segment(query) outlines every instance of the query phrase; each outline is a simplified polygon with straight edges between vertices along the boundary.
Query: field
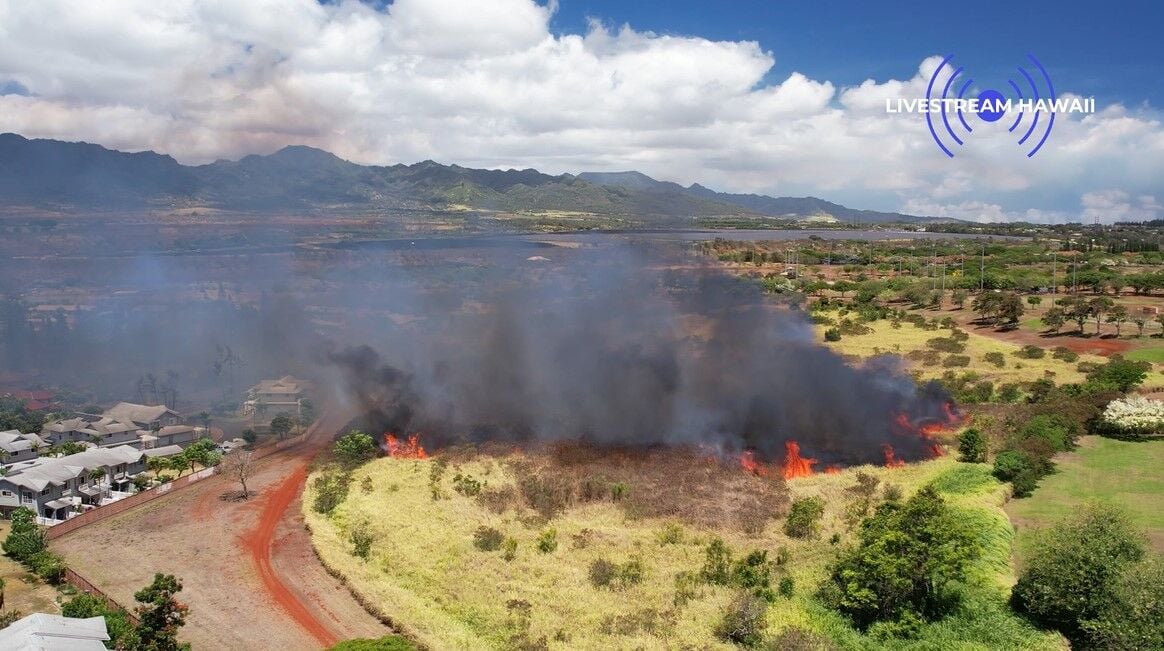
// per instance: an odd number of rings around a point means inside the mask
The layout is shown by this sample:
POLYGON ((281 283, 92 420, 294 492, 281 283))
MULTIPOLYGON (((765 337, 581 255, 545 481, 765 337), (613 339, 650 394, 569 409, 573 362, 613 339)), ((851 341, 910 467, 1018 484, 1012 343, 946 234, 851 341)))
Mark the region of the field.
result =
MULTIPOLYGON (((59 594, 56 588, 44 582, 18 562, 6 556, 0 556, 0 578, 4 580, 3 599, 3 608, 5 612, 18 611, 25 615, 36 612, 60 614, 60 607, 58 601, 59 594)), ((0 519, 0 539, 6 538, 10 529, 10 521, 0 519)))
POLYGON ((1164 511, 1161 507, 1161 497, 1164 493, 1164 477, 1159 473, 1164 464, 1164 440, 1132 442, 1092 436, 1081 439, 1079 449, 1057 457, 1058 469, 1056 473, 1044 479, 1031 498, 1012 501, 1006 509, 1019 527, 1019 553, 1031 542, 1033 531, 1071 514, 1090 499, 1115 504, 1127 510, 1136 525, 1146 530, 1155 548, 1164 552, 1164 511))
MULTIPOLYGON (((1046 356, 1038 359, 1021 358, 1015 355, 1022 347, 1018 344, 968 331, 969 337, 965 342, 966 350, 960 354, 970 356, 970 366, 965 368, 947 368, 940 365, 927 366, 914 362, 911 367, 919 371, 924 378, 937 378, 950 369, 959 372, 972 370, 984 379, 993 381, 997 384, 1006 383, 1029 382, 1050 376, 1057 383, 1081 382, 1085 376, 1075 368, 1079 362, 1103 363, 1105 358, 1095 355, 1080 355, 1078 361, 1069 363, 1052 357, 1049 345, 1046 356), (983 361, 987 353, 1002 353, 1005 365, 1000 368, 983 361)), ((904 356, 915 351, 925 351, 930 339, 949 336, 950 330, 926 330, 904 321, 895 329, 889 321, 882 320, 867 324, 872 329, 871 333, 860 335, 844 335, 840 341, 827 343, 830 347, 842 354, 864 358, 880 354, 894 354, 904 356)), ((818 327, 823 339, 823 327, 818 327)), ((944 360, 949 355, 941 355, 944 360)))
MULTIPOLYGON (((885 643, 868 640, 815 600, 813 594, 837 548, 852 537, 844 510, 857 499, 849 490, 859 469, 910 492, 935 479, 949 500, 979 527, 985 552, 966 591, 970 607, 952 619, 926 627, 919 640, 895 642, 899 648, 1062 648, 1057 637, 1035 631, 1005 612, 1005 590, 1014 579, 1010 564, 1012 530, 1002 510, 1005 491, 983 466, 960 464, 949 457, 896 469, 865 467, 789 481, 791 497, 822 496, 827 505, 818 536, 808 541, 789 538, 782 531, 783 517, 773 518, 749 535, 733 521, 693 524, 677 508, 675 517, 644 516, 610 500, 573 505, 547 522, 526 508, 488 509, 482 500, 455 492, 451 477, 472 477, 486 483, 484 492, 502 492, 517 481, 515 471, 529 458, 476 456, 449 465, 435 484, 431 483, 435 461, 380 458, 353 471, 348 496, 329 517, 310 508, 319 490, 310 480, 302 504, 319 556, 369 603, 388 614, 411 637, 435 649, 516 649, 545 639, 550 649, 673 648, 731 648, 712 632, 732 594, 728 588, 698 584, 681 589, 676 576, 700 573, 709 541, 720 536, 738 557, 762 549, 773 559, 783 547, 790 557, 777 571, 794 579, 794 595, 777 597, 769 610, 768 637, 794 625, 831 638, 845 648, 884 648, 885 643), (641 582, 617 587, 596 587, 589 578, 590 565, 601 558, 622 566, 637 559, 643 569, 641 582), (474 531, 491 526, 517 542, 512 560, 505 560, 503 551, 482 551, 474 546, 474 531), (366 561, 353 555, 352 530, 370 533, 373 541, 366 561), (556 532, 557 548, 543 553, 537 542, 549 528, 556 532)), ((757 490, 757 478, 736 468, 725 469, 749 485, 726 485, 726 491, 757 490)), ((630 495, 645 488, 629 484, 630 495)))

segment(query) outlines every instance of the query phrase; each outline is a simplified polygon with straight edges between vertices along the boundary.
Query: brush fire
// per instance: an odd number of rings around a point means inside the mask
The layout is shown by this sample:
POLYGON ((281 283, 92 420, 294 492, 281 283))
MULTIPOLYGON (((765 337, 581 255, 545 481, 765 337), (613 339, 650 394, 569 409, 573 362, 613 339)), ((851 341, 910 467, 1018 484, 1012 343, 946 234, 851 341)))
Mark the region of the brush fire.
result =
POLYGON ((615 249, 573 252, 574 264, 551 268, 540 266, 534 276, 494 259, 485 268, 487 289, 460 295, 458 286, 446 287, 438 308, 426 302, 416 307, 427 327, 379 348, 394 353, 389 359, 370 346, 326 351, 365 413, 361 426, 384 433, 385 452, 394 457, 422 458, 427 454, 416 432, 422 432, 429 450, 464 444, 500 443, 519 446, 572 441, 609 449, 672 447, 714 451, 714 458, 760 475, 794 479, 862 464, 899 465, 944 454, 936 436, 956 428, 963 419, 946 391, 935 383, 919 383, 905 373, 901 358, 882 356, 854 365, 819 343, 807 317, 795 304, 784 305, 760 292, 757 285, 706 268, 679 271, 652 252, 615 249), (473 309, 450 310, 449 306, 472 305, 473 309))

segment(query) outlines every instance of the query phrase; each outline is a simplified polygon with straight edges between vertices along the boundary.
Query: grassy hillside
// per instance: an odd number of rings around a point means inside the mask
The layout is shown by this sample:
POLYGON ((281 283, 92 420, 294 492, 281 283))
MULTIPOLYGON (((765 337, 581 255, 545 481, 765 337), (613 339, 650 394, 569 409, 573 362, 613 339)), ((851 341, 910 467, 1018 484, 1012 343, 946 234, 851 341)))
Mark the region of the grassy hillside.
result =
MULTIPOLYGON (((383 611, 412 636, 436 649, 498 649, 518 647, 544 637, 550 649, 673 648, 732 648, 714 636, 714 628, 731 596, 729 588, 677 583, 682 573, 700 573, 708 541, 720 536, 739 558, 752 550, 764 550, 774 559, 785 549, 789 559, 777 568, 779 575, 793 577, 793 596, 777 596, 768 611, 768 639, 794 625, 832 638, 843 648, 886 648, 887 643, 865 638, 812 597, 837 549, 851 540, 853 518, 846 522, 846 511, 857 499, 851 490, 858 468, 790 481, 791 497, 822 496, 827 504, 818 537, 805 541, 786 537, 781 516, 755 527, 739 526, 737 519, 706 519, 737 504, 749 492, 766 490, 755 477, 733 468, 722 476, 723 509, 704 502, 696 512, 675 508, 670 517, 642 513, 631 497, 578 504, 546 521, 528 508, 507 508, 501 513, 486 507, 491 502, 456 492, 453 478, 469 476, 486 484, 482 494, 504 494, 519 481, 516 469, 526 458, 475 457, 448 466, 433 483, 435 460, 379 459, 353 471, 348 496, 329 518, 311 509, 319 490, 312 480, 304 496, 304 512, 320 557, 372 606, 383 611), (612 588, 592 585, 589 568, 601 558, 623 567, 636 560, 642 566, 642 581, 612 588), (503 551, 483 551, 474 546, 474 532, 484 525, 517 542, 511 561, 503 551), (367 561, 353 554, 352 530, 370 532, 373 539, 367 561), (556 530, 557 549, 539 552, 538 542, 548 529, 556 530)), ((909 493, 934 480, 953 505, 978 525, 986 551, 966 590, 968 607, 949 620, 926 627, 919 639, 888 644, 900 648, 1060 648, 1057 638, 1034 631, 1004 610, 1005 588, 1014 580, 1009 561, 1013 531, 1002 510, 1005 491, 982 466, 959 464, 948 457, 899 469, 868 467, 859 469, 909 493)), ((631 482, 624 491, 652 491, 664 486, 631 482)), ((699 489, 681 476, 674 482, 680 492, 699 489)), ((770 491, 767 500, 782 499, 783 493, 770 491)))
POLYGON ((1057 457, 1058 468, 1056 473, 1044 479, 1030 498, 1014 501, 1006 508, 1019 527, 1019 553, 1023 552, 1035 529, 1046 526, 1073 513, 1088 500, 1099 500, 1119 506, 1127 511, 1135 524, 1147 531, 1156 549, 1164 551, 1164 511, 1161 507, 1161 497, 1164 493, 1164 478, 1159 471, 1164 465, 1164 440, 1132 442, 1092 436, 1081 439, 1078 450, 1057 457))

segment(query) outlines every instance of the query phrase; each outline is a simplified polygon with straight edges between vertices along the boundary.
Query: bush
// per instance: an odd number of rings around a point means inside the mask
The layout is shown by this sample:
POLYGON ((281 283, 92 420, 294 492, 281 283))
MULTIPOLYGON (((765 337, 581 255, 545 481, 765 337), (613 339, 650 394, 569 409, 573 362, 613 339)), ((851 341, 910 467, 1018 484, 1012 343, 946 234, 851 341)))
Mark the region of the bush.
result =
POLYGON ((516 539, 512 537, 507 537, 502 544, 502 556, 505 561, 511 561, 515 559, 518 546, 518 543, 516 539))
POLYGON ((993 365, 999 368, 1003 368, 1005 365, 1005 357, 1002 352, 992 351, 994 352, 989 352, 984 355, 984 361, 993 365))
POLYGON ((840 341, 842 337, 839 329, 835 327, 825 329, 824 336, 824 340, 828 342, 835 342, 840 341))
POLYGON ((757 646, 761 643, 766 624, 766 614, 768 602, 748 592, 741 592, 735 596, 725 611, 715 630, 716 634, 721 640, 749 648, 757 646))
POLYGON ((805 628, 797 626, 787 626, 764 647, 767 651, 832 651, 839 648, 832 640, 805 628))
POLYGON ((543 531, 538 537, 536 545, 539 551, 546 554, 554 552, 558 546, 557 534, 556 529, 550 528, 543 531))
POLYGON ((1089 647, 1089 622, 1103 619, 1109 605, 1115 597, 1125 571, 1144 556, 1145 544, 1124 513, 1114 507, 1092 504, 1075 517, 1061 521, 1042 534, 1012 592, 1014 606, 1039 625, 1060 630, 1075 646, 1089 647))
POLYGON ((1111 401, 1102 414, 1103 431, 1130 438, 1140 438, 1154 435, 1164 432, 1164 402, 1136 396, 1111 401))
POLYGON ((355 467, 375 458, 379 449, 374 439, 368 434, 359 430, 353 430, 337 439, 333 447, 334 454, 340 463, 348 467, 355 467))
POLYGON ((349 539, 353 546, 353 555, 364 560, 368 559, 370 555, 371 547, 375 539, 367 523, 362 522, 353 527, 349 535, 349 539))
POLYGON ((878 622, 897 622, 909 617, 938 619, 957 607, 959 594, 956 587, 965 577, 967 566, 979 557, 980 549, 976 533, 958 513, 949 508, 933 486, 926 486, 905 502, 887 502, 878 507, 875 514, 861 523, 858 546, 844 552, 830 570, 830 578, 822 585, 820 596, 823 601, 848 616, 859 629, 866 629, 878 622))
POLYGON ((1046 352, 1043 348, 1033 345, 1027 345, 1023 346, 1020 350, 1015 352, 1016 356, 1026 359, 1040 359, 1045 356, 1046 352))
POLYGON ((986 461, 987 449, 987 441, 984 435, 976 428, 968 428, 958 436, 958 447, 960 456, 959 460, 968 463, 981 463, 986 461))
POLYGON ((333 471, 327 471, 313 480, 313 488, 316 492, 312 506, 315 511, 322 514, 329 515, 346 499, 351 479, 350 473, 333 471))
POLYGON ((949 353, 964 353, 966 346, 962 343, 958 342, 951 338, 938 337, 927 340, 927 346, 932 349, 940 352, 949 353))
POLYGON ((824 501, 818 497, 800 498, 793 501, 784 528, 786 535, 795 538, 809 538, 815 536, 819 523, 824 511, 824 501))
POLYGON ((481 493, 483 486, 481 482, 471 476, 458 473, 454 477, 452 482, 454 491, 466 497, 475 497, 481 493))
POLYGON ((794 579, 790 576, 785 575, 780 580, 778 584, 778 593, 785 598, 790 598, 794 595, 795 587, 794 579))
POLYGON ((39 577, 49 583, 55 584, 60 582, 63 577, 66 567, 65 563, 62 557, 48 550, 43 550, 34 554, 27 559, 26 563, 33 572, 39 577))
POLYGON ((1024 472, 1032 471, 1032 466, 1027 456, 1019 451, 1013 450, 1006 450, 996 455, 993 471, 994 476, 1001 481, 1010 481, 1020 474, 1024 472))
POLYGON ((714 585, 727 585, 731 577, 731 551, 721 538, 714 538, 705 549, 705 563, 701 571, 701 577, 708 583, 714 585))
POLYGON ((44 529, 36 524, 34 512, 24 506, 14 510, 11 516, 11 528, 9 534, 2 544, 3 552, 18 561, 27 563, 28 559, 46 549, 47 541, 44 529))
POLYGON ((755 595, 768 600, 772 600, 772 593, 770 589, 773 563, 768 560, 766 551, 755 550, 733 564, 731 575, 731 584, 742 589, 749 590, 755 595))
POLYGON ((950 355, 942 361, 942 366, 946 368, 962 368, 970 366, 970 357, 965 355, 950 355))
POLYGON ((1060 346, 1053 349, 1052 356, 1055 359, 1061 360, 1069 363, 1073 363, 1077 361, 1079 357, 1079 355, 1067 347, 1060 346))
POLYGON ((632 558, 620 566, 618 570, 618 580, 623 587, 640 584, 645 576, 645 568, 641 560, 636 558, 632 558))
POLYGON ((500 548, 504 539, 504 534, 495 528, 481 525, 474 531, 473 538, 475 547, 482 551, 495 551, 500 548))
POLYGON ((680 544, 683 540, 683 528, 678 523, 668 522, 659 533, 657 537, 660 545, 680 544))
POLYGON ((1018 401, 1022 396, 1021 390, 1017 384, 1013 383, 1005 383, 999 387, 998 398, 1001 402, 1008 403, 1013 403, 1018 401))
POLYGON ((1152 367, 1151 363, 1126 360, 1120 355, 1113 355, 1107 363, 1097 367, 1088 374, 1088 380, 1101 388, 1111 388, 1125 393, 1138 386, 1145 380, 1152 367))
POLYGON ((604 558, 600 558, 591 562, 588 573, 591 584, 596 587, 606 587, 610 586, 618 575, 619 569, 617 565, 604 558))

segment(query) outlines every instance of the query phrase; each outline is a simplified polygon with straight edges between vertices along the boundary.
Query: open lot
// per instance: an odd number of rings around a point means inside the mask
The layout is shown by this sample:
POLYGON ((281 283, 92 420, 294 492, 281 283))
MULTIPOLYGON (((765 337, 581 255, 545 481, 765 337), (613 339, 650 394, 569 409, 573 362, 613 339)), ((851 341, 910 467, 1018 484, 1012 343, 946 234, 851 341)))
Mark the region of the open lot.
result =
POLYGON ((180 636, 198 649, 320 649, 346 638, 383 636, 389 631, 356 602, 344 586, 328 575, 313 553, 295 501, 309 460, 347 416, 325 415, 309 442, 261 460, 257 474, 247 483, 256 494, 246 501, 223 499, 238 491, 238 485, 216 476, 124 513, 83 528, 51 544, 73 568, 126 607, 133 607, 133 593, 150 582, 155 572, 173 573, 184 582, 180 599, 190 607, 190 616, 180 636))

